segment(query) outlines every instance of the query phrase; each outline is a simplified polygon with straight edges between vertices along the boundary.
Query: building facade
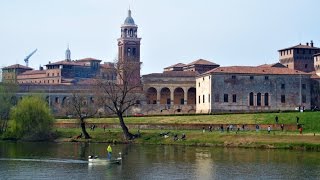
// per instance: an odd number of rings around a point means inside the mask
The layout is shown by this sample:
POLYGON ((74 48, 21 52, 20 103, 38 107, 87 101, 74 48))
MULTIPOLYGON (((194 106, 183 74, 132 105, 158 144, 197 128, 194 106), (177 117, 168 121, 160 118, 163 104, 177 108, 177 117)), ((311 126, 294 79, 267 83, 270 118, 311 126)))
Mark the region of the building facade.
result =
POLYGON ((306 109, 310 109, 311 102, 310 89, 310 74, 286 68, 272 67, 261 67, 239 66, 233 66, 229 67, 220 67, 200 75, 196 78, 197 90, 197 113, 230 112, 270 111, 285 110, 294 110, 298 107, 306 109))
POLYGON ((28 94, 40 94, 45 97, 56 115, 67 115, 64 110, 67 102, 75 90, 86 95, 88 103, 93 102, 96 95, 92 92, 93 80, 97 78, 101 78, 122 84, 124 79, 129 80, 130 85, 142 85, 141 98, 138 104, 128 111, 128 115, 137 113, 150 114, 176 114, 199 113, 228 112, 271 111, 284 110, 294 110, 298 107, 308 109, 320 106, 320 49, 314 46, 313 42, 303 45, 299 45, 279 50, 279 62, 271 65, 266 64, 259 66, 238 66, 220 67, 220 65, 204 59, 199 59, 187 64, 179 63, 164 68, 163 73, 152 73, 141 76, 140 71, 141 66, 140 51, 140 45, 141 39, 138 35, 138 27, 132 17, 130 9, 128 15, 121 27, 121 33, 118 39, 118 63, 105 62, 92 58, 87 58, 76 60, 71 60, 71 50, 67 47, 64 60, 46 64, 45 69, 41 67, 37 70, 17 64, 3 68, 3 82, 14 82, 20 84, 20 90, 17 96, 17 100, 28 94), (132 69, 131 75, 123 73, 121 79, 117 74, 115 65, 120 65, 123 69, 128 68, 132 69))

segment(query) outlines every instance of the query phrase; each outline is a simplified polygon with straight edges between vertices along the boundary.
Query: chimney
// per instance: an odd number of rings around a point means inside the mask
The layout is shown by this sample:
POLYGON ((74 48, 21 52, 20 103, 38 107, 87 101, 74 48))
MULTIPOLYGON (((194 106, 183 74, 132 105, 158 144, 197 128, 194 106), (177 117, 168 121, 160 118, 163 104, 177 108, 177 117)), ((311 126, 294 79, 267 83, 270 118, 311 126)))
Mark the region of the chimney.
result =
POLYGON ((312 47, 314 47, 314 44, 312 39, 310 45, 312 47))
POLYGON ((307 41, 306 45, 309 46, 309 43, 307 41))

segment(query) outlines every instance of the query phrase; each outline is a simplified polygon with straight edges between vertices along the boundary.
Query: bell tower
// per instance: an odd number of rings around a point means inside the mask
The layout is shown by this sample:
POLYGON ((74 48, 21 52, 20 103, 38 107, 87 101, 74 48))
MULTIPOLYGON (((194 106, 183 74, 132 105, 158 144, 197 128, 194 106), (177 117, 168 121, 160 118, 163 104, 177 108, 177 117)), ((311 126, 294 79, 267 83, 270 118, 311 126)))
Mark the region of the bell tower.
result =
POLYGON ((124 22, 124 23, 121 27, 121 36, 118 40, 118 63, 120 63, 120 67, 122 64, 122 69, 125 70, 121 74, 122 77, 118 77, 117 80, 119 84, 123 84, 125 79, 130 85, 137 85, 141 84, 140 77, 140 70, 141 66, 140 57, 140 44, 141 38, 138 38, 137 31, 138 27, 135 23, 131 15, 131 11, 129 8, 128 13, 128 15, 124 22))

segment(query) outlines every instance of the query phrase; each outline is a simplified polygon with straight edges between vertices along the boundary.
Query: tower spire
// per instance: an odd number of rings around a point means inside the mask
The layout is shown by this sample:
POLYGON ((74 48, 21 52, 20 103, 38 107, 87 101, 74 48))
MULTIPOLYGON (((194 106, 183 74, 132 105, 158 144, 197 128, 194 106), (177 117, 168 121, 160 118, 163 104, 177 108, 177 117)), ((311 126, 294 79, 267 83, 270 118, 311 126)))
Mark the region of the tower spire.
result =
POLYGON ((68 43, 66 52, 65 53, 65 60, 67 61, 71 61, 71 52, 69 48, 69 43, 68 43))

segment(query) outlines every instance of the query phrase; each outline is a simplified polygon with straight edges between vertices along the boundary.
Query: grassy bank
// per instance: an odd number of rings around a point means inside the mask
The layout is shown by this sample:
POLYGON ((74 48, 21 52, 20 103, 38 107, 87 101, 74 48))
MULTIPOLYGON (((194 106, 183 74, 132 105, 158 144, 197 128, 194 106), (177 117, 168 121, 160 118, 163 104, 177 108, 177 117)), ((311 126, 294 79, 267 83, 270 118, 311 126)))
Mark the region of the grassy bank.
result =
MULTIPOLYGON (((299 134, 297 131, 273 131, 269 134, 265 131, 241 131, 237 132, 235 131, 223 132, 217 131, 209 132, 207 131, 203 133, 201 130, 176 130, 172 131, 162 130, 141 130, 141 137, 129 142, 124 139, 121 129, 104 130, 99 128, 92 131, 88 131, 92 138, 89 142, 100 142, 123 143, 153 144, 166 144, 200 146, 238 147, 249 148, 274 148, 291 149, 320 150, 320 134, 308 133, 299 134), (167 138, 159 134, 164 132, 170 132, 167 138), (182 133, 186 133, 186 140, 181 140, 182 133), (175 141, 173 138, 174 134, 177 134, 179 139, 175 141)), ((61 138, 57 141, 88 141, 83 139, 76 139, 74 135, 80 134, 80 129, 73 129, 75 128, 68 129, 62 128, 64 129, 56 129, 61 138)), ((131 129, 131 133, 136 133, 138 129, 131 129)))
MULTIPOLYGON (((235 114, 213 115, 204 115, 166 116, 156 116, 134 117, 126 117, 124 121, 128 124, 132 123, 155 124, 161 123, 168 124, 177 124, 181 123, 186 124, 197 124, 201 123, 208 124, 271 124, 275 123, 275 117, 278 116, 279 118, 279 124, 283 123, 296 125, 296 116, 300 117, 299 118, 299 123, 304 125, 303 126, 306 132, 320 132, 320 112, 302 112, 304 113, 296 112, 287 112, 283 113, 266 113, 244 114, 235 114)), ((118 118, 92 118, 87 120, 87 122, 98 123, 118 123, 118 118)), ((71 122, 75 122, 78 120, 72 119, 58 119, 57 121, 66 123, 71 122)))

